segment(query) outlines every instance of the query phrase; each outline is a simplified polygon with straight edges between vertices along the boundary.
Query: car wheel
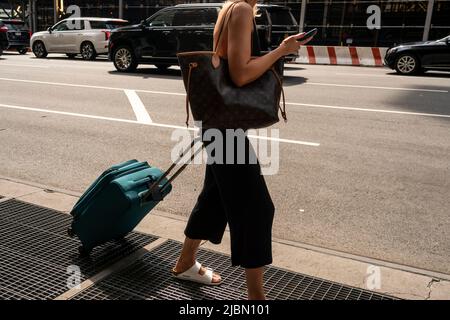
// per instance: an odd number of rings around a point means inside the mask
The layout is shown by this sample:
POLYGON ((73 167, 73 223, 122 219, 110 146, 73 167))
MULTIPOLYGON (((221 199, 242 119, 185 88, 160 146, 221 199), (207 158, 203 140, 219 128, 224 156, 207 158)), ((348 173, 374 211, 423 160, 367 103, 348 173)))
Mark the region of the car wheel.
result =
POLYGON ((130 47, 126 46, 119 46, 114 52, 113 56, 113 60, 115 68, 120 72, 130 72, 135 71, 138 65, 137 60, 135 56, 130 47))
POLYGON ((23 55, 27 54, 28 50, 28 48, 22 48, 17 50, 19 54, 23 55))
POLYGON ((395 66, 396 71, 401 74, 406 75, 411 75, 416 73, 421 69, 419 61, 415 55, 411 54, 402 54, 397 60, 395 66))
POLYGON ((155 64, 155 66, 159 69, 157 70, 164 71, 165 71, 172 65, 168 64, 155 64))
POLYGON ((95 59, 97 54, 96 53, 95 49, 92 43, 88 42, 84 42, 81 46, 81 55, 84 60, 93 60, 95 59))
POLYGON ((66 56, 70 59, 74 59, 76 56, 76 54, 66 54, 66 56))
POLYGON ((48 54, 44 44, 42 41, 36 41, 33 45, 33 51, 34 55, 38 58, 43 58, 47 57, 48 54))

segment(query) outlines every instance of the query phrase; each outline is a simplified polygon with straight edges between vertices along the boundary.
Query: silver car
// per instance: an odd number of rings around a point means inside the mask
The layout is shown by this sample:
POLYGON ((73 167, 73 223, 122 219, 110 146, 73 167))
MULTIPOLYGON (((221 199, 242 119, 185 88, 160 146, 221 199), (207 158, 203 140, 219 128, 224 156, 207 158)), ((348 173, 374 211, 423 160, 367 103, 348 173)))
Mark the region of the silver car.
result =
POLYGON ((70 58, 74 58, 77 54, 81 54, 82 58, 86 60, 93 60, 99 55, 108 53, 108 44, 111 30, 128 25, 128 21, 120 19, 102 18, 70 18, 61 21, 45 31, 34 33, 31 39, 31 47, 33 52, 37 58, 43 58, 47 57, 48 53, 64 53, 70 58))

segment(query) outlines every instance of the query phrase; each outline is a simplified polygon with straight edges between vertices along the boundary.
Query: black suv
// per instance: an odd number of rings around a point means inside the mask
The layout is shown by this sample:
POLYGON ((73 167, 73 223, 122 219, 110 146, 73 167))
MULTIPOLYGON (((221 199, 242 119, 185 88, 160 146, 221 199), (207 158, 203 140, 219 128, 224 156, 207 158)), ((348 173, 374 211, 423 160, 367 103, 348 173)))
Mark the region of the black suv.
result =
MULTIPOLYGON (((121 72, 131 72, 135 70, 139 63, 153 64, 158 68, 163 70, 178 63, 176 55, 178 52, 197 51, 212 51, 214 26, 223 3, 202 3, 200 4, 184 4, 162 9, 146 20, 139 24, 118 29, 111 34, 109 45, 109 57, 114 63, 117 70, 121 72)), ((265 53, 277 47, 286 36, 298 33, 298 25, 289 8, 275 5, 258 5, 260 16, 256 18, 258 35, 260 39, 262 52, 265 53)), ((286 58, 288 60, 296 59, 295 54, 286 58)))
POLYGON ((8 20, 0 19, 0 47, 4 50, 8 49, 12 49, 16 50, 21 54, 26 54, 30 45, 30 32, 26 25, 23 21, 19 20, 8 20))

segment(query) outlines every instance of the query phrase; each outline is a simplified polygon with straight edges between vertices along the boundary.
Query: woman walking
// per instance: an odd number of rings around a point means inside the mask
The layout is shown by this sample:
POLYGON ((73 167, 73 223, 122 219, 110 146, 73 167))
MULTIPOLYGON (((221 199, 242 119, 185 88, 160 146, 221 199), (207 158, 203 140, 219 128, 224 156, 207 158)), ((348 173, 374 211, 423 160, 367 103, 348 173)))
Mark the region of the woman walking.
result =
MULTIPOLYGON (((258 162, 249 160, 257 159, 246 135, 245 139, 245 156, 236 153, 243 149, 235 145, 235 138, 228 138, 224 130, 220 130, 223 134, 223 160, 207 164, 203 189, 193 210, 185 230, 186 239, 180 256, 172 272, 175 277, 208 285, 219 285, 222 280, 220 275, 201 265, 195 257, 203 239, 216 244, 220 244, 227 224, 229 225, 231 242, 231 265, 245 268, 248 296, 250 300, 265 300, 263 285, 264 266, 272 264, 272 226, 275 208, 273 204, 258 162), (235 151, 231 157, 235 160, 230 163, 226 155, 231 150, 226 148, 233 143, 235 151), (245 157, 245 163, 236 161, 245 157)), ((311 39, 302 42, 296 41, 303 34, 298 34, 285 39, 278 48, 263 56, 259 52, 259 45, 254 18, 256 11, 256 0, 231 0, 226 2, 218 17, 214 33, 214 49, 221 58, 227 59, 231 78, 236 86, 241 87, 256 80, 272 67, 276 61, 286 55, 298 52, 300 46, 311 39), (223 26, 228 9, 232 10, 227 23, 223 26), (260 56, 252 60, 251 56, 260 56)), ((218 158, 207 147, 208 157, 218 158)), ((207 145, 205 134, 208 130, 203 130, 203 143, 207 145)))

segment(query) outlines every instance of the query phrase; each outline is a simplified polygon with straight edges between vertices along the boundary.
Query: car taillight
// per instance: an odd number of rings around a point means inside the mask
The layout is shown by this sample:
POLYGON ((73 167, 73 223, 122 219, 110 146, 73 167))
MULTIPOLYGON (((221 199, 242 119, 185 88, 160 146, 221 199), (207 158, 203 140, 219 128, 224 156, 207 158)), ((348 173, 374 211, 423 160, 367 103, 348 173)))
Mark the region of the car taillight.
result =
POLYGON ((111 32, 109 31, 103 31, 105 34, 105 41, 108 41, 110 38, 111 32))
POLYGON ((30 40, 31 38, 33 33, 30 31, 28 32, 29 34, 30 40))
POLYGON ((0 32, 4 33, 8 32, 9 29, 5 26, 1 26, 3 27, 0 27, 0 32))

